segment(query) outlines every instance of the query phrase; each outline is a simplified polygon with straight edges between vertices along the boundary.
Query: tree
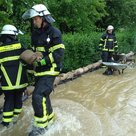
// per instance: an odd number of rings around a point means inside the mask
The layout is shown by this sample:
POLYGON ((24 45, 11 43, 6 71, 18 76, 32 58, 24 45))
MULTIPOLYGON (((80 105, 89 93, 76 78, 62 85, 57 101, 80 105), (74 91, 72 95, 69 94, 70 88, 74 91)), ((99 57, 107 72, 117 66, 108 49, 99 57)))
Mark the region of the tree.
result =
POLYGON ((78 1, 72 0, 49 0, 47 1, 49 8, 54 16, 54 17, 57 21, 58 26, 60 26, 60 29, 65 32, 71 32, 88 30, 89 28, 89 30, 95 27, 95 22, 101 18, 102 17, 106 15, 105 6, 105 1, 103 0, 82 0, 78 1))
POLYGON ((107 11, 109 14, 108 16, 104 17, 102 23, 103 21, 104 27, 108 25, 109 24, 113 24, 114 26, 119 28, 120 27, 128 27, 133 25, 134 27, 136 24, 136 17, 135 19, 136 14, 135 10, 136 8, 136 4, 135 0, 128 0, 130 1, 124 0, 105 0, 106 2, 107 11))

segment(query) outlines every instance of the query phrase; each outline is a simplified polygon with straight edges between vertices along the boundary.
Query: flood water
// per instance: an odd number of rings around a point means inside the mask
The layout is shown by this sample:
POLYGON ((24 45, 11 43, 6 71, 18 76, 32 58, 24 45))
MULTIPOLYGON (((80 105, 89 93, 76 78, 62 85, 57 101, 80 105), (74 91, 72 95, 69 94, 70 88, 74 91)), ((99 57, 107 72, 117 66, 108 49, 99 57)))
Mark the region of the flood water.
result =
MULTIPOLYGON (((56 121, 43 136, 136 136, 136 130, 135 128, 136 124, 136 68, 128 68, 123 72, 125 73, 120 75, 117 73, 111 76, 106 76, 102 75, 105 69, 102 69, 92 72, 87 73, 76 79, 60 85, 55 88, 55 92, 51 94, 52 103, 54 111, 56 114, 56 121)), ((4 129, 0 130, 0 136, 27 136, 27 134, 31 129, 33 112, 31 104, 31 98, 24 102, 23 112, 19 121, 15 125, 8 129, 4 129)))

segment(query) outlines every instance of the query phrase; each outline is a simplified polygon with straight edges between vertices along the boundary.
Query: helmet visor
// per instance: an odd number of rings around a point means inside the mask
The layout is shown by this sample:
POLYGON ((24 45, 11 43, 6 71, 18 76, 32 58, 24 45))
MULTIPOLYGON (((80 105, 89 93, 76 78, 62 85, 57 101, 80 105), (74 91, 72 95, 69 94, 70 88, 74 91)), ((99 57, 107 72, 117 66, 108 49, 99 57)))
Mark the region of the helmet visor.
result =
POLYGON ((26 11, 22 16, 23 19, 26 20, 32 18, 36 16, 40 16, 40 15, 37 11, 33 9, 30 9, 26 11))
POLYGON ((55 20, 51 15, 45 15, 44 17, 48 23, 52 23, 56 21, 55 20))

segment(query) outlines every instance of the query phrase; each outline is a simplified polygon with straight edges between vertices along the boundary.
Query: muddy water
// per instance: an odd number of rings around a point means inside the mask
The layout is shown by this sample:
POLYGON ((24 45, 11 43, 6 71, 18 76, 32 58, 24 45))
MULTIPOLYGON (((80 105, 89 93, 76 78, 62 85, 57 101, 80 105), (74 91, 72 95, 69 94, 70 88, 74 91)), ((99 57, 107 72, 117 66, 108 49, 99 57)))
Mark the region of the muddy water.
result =
MULTIPOLYGON (((50 128, 43 136, 103 136, 136 136, 136 130, 135 128, 136 124, 136 69, 127 68, 124 72, 124 74, 120 75, 116 74, 112 76, 106 76, 102 75, 103 69, 98 70, 94 72, 88 73, 74 80, 58 86, 55 88, 55 92, 51 95, 52 103, 54 110, 56 114, 56 120, 54 124, 50 128)), ((27 136, 27 132, 31 130, 32 120, 33 111, 31 105, 31 98, 24 103, 24 111, 19 120, 15 125, 10 127, 8 130, 4 129, 0 130, 0 136, 27 136)))

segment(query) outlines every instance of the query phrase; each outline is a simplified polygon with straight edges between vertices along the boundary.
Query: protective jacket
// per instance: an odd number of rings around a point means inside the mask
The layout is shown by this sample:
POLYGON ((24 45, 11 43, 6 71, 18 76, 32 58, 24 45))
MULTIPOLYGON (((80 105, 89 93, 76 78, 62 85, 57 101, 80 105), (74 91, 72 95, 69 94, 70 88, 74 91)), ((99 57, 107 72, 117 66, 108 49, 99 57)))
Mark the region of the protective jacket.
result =
POLYGON ((114 52, 118 47, 115 35, 114 33, 112 34, 107 33, 103 34, 100 40, 99 45, 99 49, 101 49, 103 51, 114 52))
POLYGON ((22 89, 26 87, 28 85, 27 80, 26 71, 21 62, 20 61, 20 55, 24 50, 21 44, 17 41, 16 40, 11 42, 10 40, 10 43, 8 38, 1 46, 0 44, 0 68, 1 82, 1 86, 2 90, 11 90, 22 89))
POLYGON ((42 28, 41 28, 37 30, 32 33, 32 40, 33 50, 36 52, 40 52, 42 53, 44 58, 46 62, 46 65, 36 67, 34 75, 37 76, 42 76, 46 75, 57 76, 61 70, 62 68, 62 60, 64 53, 64 47, 65 49, 63 42, 62 44, 61 33, 57 28, 55 28, 49 24, 46 27, 42 28))

